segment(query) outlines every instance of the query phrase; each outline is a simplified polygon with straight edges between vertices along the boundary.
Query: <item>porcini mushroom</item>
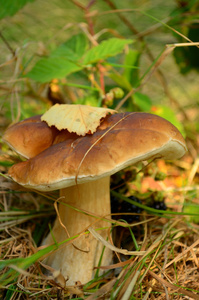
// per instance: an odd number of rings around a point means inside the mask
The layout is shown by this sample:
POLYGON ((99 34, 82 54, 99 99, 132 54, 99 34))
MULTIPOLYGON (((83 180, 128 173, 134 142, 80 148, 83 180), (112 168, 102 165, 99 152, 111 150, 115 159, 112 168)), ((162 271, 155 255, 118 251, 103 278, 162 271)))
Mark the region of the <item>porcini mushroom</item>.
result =
POLYGON ((9 126, 4 134, 3 139, 9 146, 9 147, 15 151, 21 156, 28 159, 35 156, 52 145, 55 137, 58 133, 58 130, 54 127, 49 127, 45 122, 41 122, 41 116, 39 115, 24 120, 13 125, 9 126))
MULTIPOLYGON (((52 145, 27 161, 18 163, 11 167, 9 171, 10 177, 24 187, 41 191, 49 191, 60 189, 61 203, 59 207, 59 217, 56 221, 51 234, 46 238, 45 244, 53 243, 52 234, 58 243, 68 238, 66 231, 60 224, 60 220, 71 236, 75 236, 91 224, 95 228, 109 228, 110 224, 105 219, 110 213, 110 185, 109 180, 111 175, 126 167, 137 163, 141 161, 155 158, 172 159, 178 159, 186 153, 186 145, 184 139, 178 130, 171 123, 160 117, 146 113, 118 113, 118 114, 106 116, 94 134, 80 137, 75 134, 69 135, 68 130, 63 130, 54 137, 52 145), (95 217, 102 217, 95 223, 95 217)), ((93 277, 93 267, 97 265, 104 246, 90 234, 83 234, 72 244, 68 244, 50 255, 45 262, 55 269, 61 269, 62 274, 69 278, 68 284, 72 284, 78 281, 85 283, 93 277)), ((103 255, 102 265, 109 264, 111 260, 110 250, 106 249, 103 255)), ((103 237, 107 238, 107 229, 100 232, 103 237)))

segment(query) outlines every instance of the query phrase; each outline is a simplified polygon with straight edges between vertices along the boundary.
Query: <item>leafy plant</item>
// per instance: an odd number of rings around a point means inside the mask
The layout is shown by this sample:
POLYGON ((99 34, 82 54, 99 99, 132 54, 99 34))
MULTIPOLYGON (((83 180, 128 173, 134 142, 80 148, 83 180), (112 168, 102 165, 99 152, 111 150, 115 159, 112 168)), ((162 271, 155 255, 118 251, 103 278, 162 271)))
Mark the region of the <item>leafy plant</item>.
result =
MULTIPOLYGON (((198 42, 198 0, 178 0, 168 3, 161 0, 144 2, 141 7, 140 1, 114 1, 110 0, 98 1, 48 1, 48 12, 40 9, 44 2, 29 0, 0 0, 0 17, 2 24, 1 37, 1 88, 0 129, 2 133, 9 124, 36 114, 41 114, 54 103, 69 103, 108 107, 123 111, 143 111, 157 114, 171 121, 186 137, 189 151, 184 160, 173 163, 145 164, 126 171, 134 174, 133 179, 121 173, 121 179, 128 187, 117 193, 113 190, 111 194, 115 196, 119 205, 124 202, 125 211, 121 210, 124 221, 112 218, 113 236, 117 235, 114 261, 111 266, 98 266, 95 278, 84 286, 65 287, 65 280, 53 270, 49 270, 51 278, 44 276, 40 262, 46 255, 64 245, 55 243, 49 247, 37 249, 45 233, 46 223, 50 222, 55 213, 50 199, 57 200, 58 194, 42 195, 31 192, 19 191, 19 187, 10 182, 6 174, 9 167, 19 159, 2 143, 0 158, 1 186, 0 218, 1 222, 1 242, 0 279, 2 286, 0 297, 10 300, 14 297, 38 299, 43 297, 60 299, 108 297, 112 299, 151 299, 159 296, 163 298, 170 297, 198 299, 199 290, 196 270, 198 266, 198 229, 194 222, 198 224, 198 132, 198 45, 191 42, 198 42), (151 194, 161 193, 167 206, 167 210, 147 206, 143 200, 152 199, 151 194), (125 215, 133 216, 136 212, 128 211, 128 207, 137 207, 140 216, 137 222, 127 223, 125 215), (117 249, 143 251, 141 255, 122 255, 117 249), (101 268, 106 270, 107 277, 98 275, 101 268), (133 201, 134 197, 129 195, 139 196, 142 202, 133 201), (157 179, 157 172, 167 174, 166 178, 161 176, 157 179)), ((69 243, 76 237, 71 237, 65 243, 69 243)))
POLYGON ((17 11, 24 7, 28 2, 32 2, 35 0, 9 0, 3 1, 5 0, 0 0, 0 8, 1 6, 0 13, 0 19, 4 18, 8 16, 12 16, 17 13, 17 11))
POLYGON ((107 59, 109 57, 114 56, 123 51, 124 46, 133 42, 130 40, 125 40, 121 39, 113 38, 103 41, 98 45, 87 50, 87 41, 85 35, 80 34, 73 37, 53 51, 51 55, 47 58, 44 58, 38 61, 31 71, 26 75, 32 79, 41 82, 46 82, 51 80, 55 78, 60 79, 67 77, 69 74, 77 72, 87 68, 91 64, 98 63, 99 61, 107 59))

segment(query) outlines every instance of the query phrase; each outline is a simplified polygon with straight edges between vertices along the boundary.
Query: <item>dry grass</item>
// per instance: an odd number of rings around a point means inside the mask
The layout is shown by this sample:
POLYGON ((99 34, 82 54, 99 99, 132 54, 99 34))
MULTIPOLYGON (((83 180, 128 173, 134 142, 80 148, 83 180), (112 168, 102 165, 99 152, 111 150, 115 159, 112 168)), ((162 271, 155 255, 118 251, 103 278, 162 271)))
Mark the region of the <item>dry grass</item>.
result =
MULTIPOLYGON (((12 183, 6 176, 8 168, 11 163, 20 161, 1 143, 0 170, 0 275, 0 298, 8 300, 39 299, 112 299, 124 300, 171 299, 199 299, 199 219, 198 212, 192 209, 183 214, 183 209, 186 203, 198 206, 199 202, 198 188, 199 176, 198 148, 199 144, 198 124, 198 107, 197 103, 198 89, 198 78, 192 73, 186 77, 180 75, 171 58, 165 56, 174 48, 162 51, 163 45, 167 44, 161 31, 156 32, 158 27, 153 27, 150 19, 144 18, 146 24, 140 21, 140 14, 136 15, 128 14, 119 15, 111 5, 112 1, 105 1, 107 5, 106 9, 110 9, 108 21, 111 19, 120 35, 128 30, 140 45, 145 45, 145 55, 141 64, 142 74, 150 67, 150 71, 143 81, 144 85, 142 91, 158 101, 162 99, 178 113, 178 118, 185 127, 189 154, 182 160, 169 165, 161 161, 151 171, 150 167, 138 174, 135 182, 129 183, 130 188, 137 193, 143 194, 150 190, 162 192, 170 211, 163 212, 157 216, 153 211, 144 211, 141 215, 139 223, 134 223, 129 226, 125 223, 118 223, 113 219, 113 244, 118 248, 127 249, 127 251, 145 251, 142 256, 123 255, 115 248, 113 265, 99 267, 108 272, 106 277, 98 277, 83 287, 79 282, 76 286, 68 287, 62 274, 51 269, 48 277, 44 272, 47 267, 42 264, 42 258, 57 247, 39 248, 41 241, 48 231, 48 224, 52 222, 56 214, 52 199, 57 200, 57 194, 41 195, 22 189, 16 184, 12 183), (157 35, 162 54, 158 60, 151 56, 150 46, 156 56, 161 51, 152 44, 148 47, 150 40, 155 39, 157 44, 157 35), (157 169, 167 173, 167 178, 159 183, 154 180, 154 173, 157 169), (140 32, 135 32, 135 27, 129 21, 133 17, 140 32), (148 26, 150 31, 147 42, 144 34, 148 26)), ((33 12, 26 7, 24 12, 15 16, 12 22, 8 19, 3 20, 5 34, 10 45, 16 52, 14 57, 4 44, 0 45, 3 53, 0 67, 5 78, 1 81, 1 93, 0 132, 2 133, 11 121, 26 117, 43 112, 49 103, 46 94, 46 86, 39 85, 20 77, 23 59, 31 58, 34 52, 40 55, 45 55, 49 45, 65 41, 70 34, 65 19, 65 11, 68 6, 57 8, 57 2, 53 0, 47 16, 37 7, 36 0, 32 7, 33 12), (56 24, 51 19, 51 11, 55 12, 54 20, 59 21, 51 33, 42 29, 51 23, 56 24), (43 41, 46 46, 40 42, 27 43, 23 44, 27 36, 38 36, 38 41, 43 41), (20 25, 22 18, 26 18, 24 24, 31 23, 26 29, 20 25), (17 39, 17 35, 21 38, 21 42, 17 39)), ((76 1, 71 1, 69 14, 69 22, 73 22, 73 13, 77 16, 78 22, 85 21, 83 13, 72 6, 76 1)), ((108 28, 107 18, 104 11, 100 16, 108 28)), ((101 33, 100 24, 96 24, 96 33, 101 33)), ((154 9, 159 1, 154 1, 152 9, 154 9)), ((163 8, 160 17, 165 17, 163 8)), ((69 96, 73 95, 73 91, 68 91, 69 96)), ((46 8, 50 3, 44 1, 46 8)), ((143 1, 142 8, 148 4, 143 1)), ((137 6, 142 5, 137 1, 137 6)), ((179 47, 176 43, 173 47, 179 47)))
MULTIPOLYGON (((1 221, 1 237, 0 246, 1 252, 0 273, 2 285, 1 292, 2 298, 9 299, 70 299, 74 298, 83 299, 145 299, 199 299, 199 284, 198 280, 199 256, 199 236, 198 225, 190 222, 188 216, 178 215, 180 206, 176 206, 178 212, 173 209, 173 216, 168 212, 161 216, 153 216, 145 211, 141 215, 140 222, 132 224, 129 228, 124 222, 119 224, 113 219, 113 242, 115 246, 132 251, 136 250, 144 251, 142 256, 133 256, 120 254, 116 249, 114 256, 114 264, 110 266, 101 266, 105 271, 109 271, 106 277, 98 277, 83 287, 79 282, 76 286, 68 287, 64 278, 60 273, 50 269, 50 275, 44 275, 46 267, 41 264, 42 258, 41 249, 37 248, 47 228, 47 223, 51 221, 53 203, 44 196, 25 191, 20 191, 19 186, 10 182, 7 178, 1 177, 1 211, 0 215, 1 221), (45 217, 47 221, 43 230, 41 226, 45 217)), ((168 206, 172 198, 180 199, 184 193, 175 189, 166 194, 168 206)), ((173 165, 172 169, 176 174, 183 169, 173 165)), ((171 165, 162 164, 167 166, 170 171, 171 165)), ((193 177, 197 179, 197 171, 193 177)), ((51 198, 57 195, 47 195, 51 198)), ((184 171, 186 175, 191 171, 184 171)), ((1 170, 5 172, 5 166, 1 170)), ((191 179, 193 185, 195 179, 191 179)), ((195 187, 190 185, 190 189, 195 187)))

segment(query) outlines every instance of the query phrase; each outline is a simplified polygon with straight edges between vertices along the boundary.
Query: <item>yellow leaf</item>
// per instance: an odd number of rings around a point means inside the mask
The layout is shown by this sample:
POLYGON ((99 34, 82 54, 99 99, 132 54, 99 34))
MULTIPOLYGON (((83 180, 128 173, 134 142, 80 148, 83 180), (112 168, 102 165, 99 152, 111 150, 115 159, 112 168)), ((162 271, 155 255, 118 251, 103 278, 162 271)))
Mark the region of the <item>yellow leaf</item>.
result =
POLYGON ((78 135, 84 136, 87 134, 93 134, 97 129, 100 124, 101 119, 107 115, 116 113, 116 111, 111 109, 105 108, 88 106, 84 105, 76 105, 60 104, 56 104, 49 109, 41 118, 41 120, 46 122, 50 126, 55 126, 59 130, 66 129, 70 132, 74 132, 78 135))

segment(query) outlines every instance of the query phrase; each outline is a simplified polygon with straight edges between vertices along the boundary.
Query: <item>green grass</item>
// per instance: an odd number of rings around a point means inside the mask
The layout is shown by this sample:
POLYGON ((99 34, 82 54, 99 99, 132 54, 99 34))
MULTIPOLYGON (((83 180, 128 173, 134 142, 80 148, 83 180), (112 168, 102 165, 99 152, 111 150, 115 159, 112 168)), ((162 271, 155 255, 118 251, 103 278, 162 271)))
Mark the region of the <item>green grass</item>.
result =
MULTIPOLYGON (((55 277, 44 275, 41 262, 46 255, 79 237, 77 235, 63 241, 42 249, 38 248, 43 238, 51 228, 51 224, 55 216, 53 201, 58 198, 56 194, 45 195, 21 190, 10 181, 6 173, 15 160, 12 152, 1 141, 0 164, 0 239, 1 252, 0 269, 1 298, 8 300, 15 298, 29 299, 96 299, 104 296, 113 300, 141 299, 145 300, 167 295, 172 299, 199 298, 198 278, 195 271, 198 267, 198 198, 198 170, 197 166, 199 129, 198 122, 198 70, 193 66, 185 76, 181 73, 172 51, 166 53, 165 46, 188 49, 180 44, 187 41, 190 26, 196 22, 198 14, 197 1, 190 1, 191 10, 187 7, 188 13, 183 14, 184 7, 178 8, 176 2, 158 0, 152 1, 96 1, 86 12, 79 7, 85 2, 54 0, 39 0, 29 3, 12 17, 1 19, 0 68, 0 132, 1 136, 9 124, 37 114, 41 114, 53 104, 49 94, 49 82, 40 83, 25 76, 40 58, 44 58, 59 49, 60 45, 79 33, 86 35, 88 49, 95 54, 95 60, 88 60, 89 64, 80 71, 59 80, 56 84, 59 98, 68 103, 80 103, 98 106, 108 103, 112 109, 116 107, 125 111, 137 110, 155 112, 168 119, 177 126, 186 138, 189 152, 178 164, 165 164, 168 175, 161 183, 163 195, 169 205, 166 211, 153 209, 145 203, 141 204, 128 199, 127 195, 113 191, 111 193, 119 199, 133 204, 143 209, 140 222, 129 223, 122 221, 123 214, 119 215, 119 220, 111 219, 114 243, 117 247, 131 251, 145 251, 142 256, 133 256, 114 253, 113 265, 104 269, 107 276, 99 275, 100 261, 95 278, 84 286, 61 288, 55 277), (102 45, 102 41, 115 37, 133 41, 132 45, 126 46, 110 58, 109 48, 103 57, 92 47, 94 42, 102 45), (109 102, 104 101, 116 87, 122 91, 120 98, 115 97, 109 102), (167 178, 172 186, 169 190, 167 178), (181 177, 185 180, 180 182, 181 177)), ((146 168, 137 175, 134 181, 129 180, 129 185, 134 187, 136 195, 140 193, 144 200, 147 193, 150 199, 155 191, 154 186, 145 194, 142 193, 142 184, 144 176, 149 176, 154 179, 154 174, 148 174, 146 168)), ((187 61, 181 50, 182 59, 181 64, 187 61)))

